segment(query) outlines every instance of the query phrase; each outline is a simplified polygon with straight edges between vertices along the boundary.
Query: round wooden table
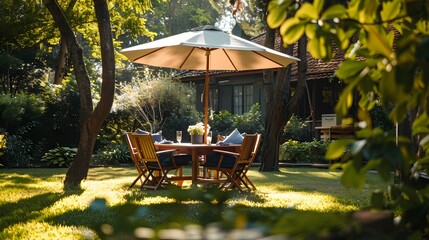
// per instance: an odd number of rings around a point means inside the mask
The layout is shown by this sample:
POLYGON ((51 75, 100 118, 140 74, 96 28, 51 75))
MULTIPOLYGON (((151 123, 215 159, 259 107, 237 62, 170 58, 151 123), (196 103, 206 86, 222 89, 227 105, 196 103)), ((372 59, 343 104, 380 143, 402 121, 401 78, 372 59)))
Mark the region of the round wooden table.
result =
POLYGON ((181 143, 165 144, 155 143, 155 148, 158 150, 165 150, 174 149, 180 154, 187 154, 192 156, 192 177, 191 175, 192 184, 203 183, 208 182, 204 179, 198 179, 199 161, 199 156, 207 155, 211 153, 216 149, 227 151, 236 152, 240 152, 241 145, 239 144, 222 145, 212 144, 201 144, 181 143))

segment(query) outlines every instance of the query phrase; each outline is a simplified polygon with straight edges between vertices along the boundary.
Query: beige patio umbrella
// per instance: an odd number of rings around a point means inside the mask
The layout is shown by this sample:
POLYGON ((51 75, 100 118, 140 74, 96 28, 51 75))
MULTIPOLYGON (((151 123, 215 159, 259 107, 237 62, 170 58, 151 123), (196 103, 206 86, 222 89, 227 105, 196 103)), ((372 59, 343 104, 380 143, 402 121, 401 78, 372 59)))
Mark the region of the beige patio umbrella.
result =
POLYGON ((121 53, 127 57, 130 61, 137 63, 160 67, 188 70, 206 70, 205 81, 204 106, 204 142, 206 143, 208 119, 209 70, 247 70, 277 68, 282 68, 295 61, 299 61, 297 57, 290 56, 225 32, 214 26, 207 25, 203 27, 193 29, 190 31, 132 47, 121 50, 121 53))

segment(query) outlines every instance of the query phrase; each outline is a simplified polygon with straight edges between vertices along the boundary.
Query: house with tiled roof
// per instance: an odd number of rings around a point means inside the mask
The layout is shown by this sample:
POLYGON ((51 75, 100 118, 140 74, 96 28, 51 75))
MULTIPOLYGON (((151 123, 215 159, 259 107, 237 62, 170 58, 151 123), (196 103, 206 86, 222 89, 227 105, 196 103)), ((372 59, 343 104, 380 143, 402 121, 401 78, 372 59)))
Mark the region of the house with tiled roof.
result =
MULTIPOLYGON (((209 107, 216 112, 223 110, 227 110, 234 114, 242 114, 248 111, 252 105, 259 102, 263 115, 265 112, 265 94, 263 82, 263 70, 252 70, 250 71, 210 71, 210 102, 209 107)), ((302 97, 302 103, 296 113, 302 118, 314 122, 314 126, 321 126, 322 114, 334 114, 334 107, 338 99, 340 93, 343 87, 334 75, 335 71, 342 60, 341 54, 335 55, 330 62, 326 62, 313 58, 307 51, 307 90, 305 96, 302 97), (311 110, 314 112, 312 116, 311 110)), ((196 102, 198 111, 203 111, 203 102, 201 97, 204 90, 204 80, 205 76, 204 71, 184 71, 176 77, 183 82, 194 82, 196 85, 196 102)), ((291 64, 291 91, 293 91, 297 81, 297 63, 291 64)), ((263 45, 265 38, 264 34, 250 40, 259 44, 263 45)), ((281 42, 281 37, 277 35, 275 43, 275 50, 279 51, 281 42)))

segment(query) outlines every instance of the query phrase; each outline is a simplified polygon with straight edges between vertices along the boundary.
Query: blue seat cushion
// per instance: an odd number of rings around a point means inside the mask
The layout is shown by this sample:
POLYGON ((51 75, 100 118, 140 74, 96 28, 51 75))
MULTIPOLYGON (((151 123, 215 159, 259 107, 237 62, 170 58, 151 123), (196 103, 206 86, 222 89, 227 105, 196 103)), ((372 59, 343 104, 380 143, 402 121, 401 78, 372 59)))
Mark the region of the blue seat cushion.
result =
POLYGON ((192 156, 190 155, 177 155, 173 157, 175 158, 174 159, 177 166, 184 166, 189 164, 192 160, 192 156))
MULTIPOLYGON (((158 155, 158 158, 162 167, 173 167, 174 165, 171 159, 171 153, 161 153, 156 155, 158 155)), ((183 166, 188 164, 192 159, 193 158, 189 155, 177 155, 179 156, 174 156, 174 161, 176 162, 176 166, 183 166)), ((150 167, 154 167, 155 168, 159 166, 155 163, 153 162, 146 164, 150 167)))
MULTIPOLYGON (((207 155, 207 159, 205 163, 203 164, 202 165, 206 167, 217 167, 218 164, 220 160, 221 154, 222 153, 215 152, 214 153, 207 155)), ((232 168, 234 165, 236 160, 235 156, 227 154, 224 154, 224 156, 220 167, 223 168, 232 168)))

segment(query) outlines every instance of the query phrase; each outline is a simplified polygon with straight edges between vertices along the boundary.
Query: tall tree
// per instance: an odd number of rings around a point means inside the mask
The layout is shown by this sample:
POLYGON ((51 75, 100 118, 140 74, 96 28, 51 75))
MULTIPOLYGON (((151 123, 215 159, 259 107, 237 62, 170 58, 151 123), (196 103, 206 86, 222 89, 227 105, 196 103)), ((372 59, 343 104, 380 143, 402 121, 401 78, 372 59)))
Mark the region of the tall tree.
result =
POLYGON ((97 20, 100 39, 100 44, 102 60, 102 77, 101 98, 95 108, 93 106, 89 77, 85 65, 82 48, 79 44, 76 36, 56 0, 44 0, 43 2, 51 14, 63 38, 67 44, 67 48, 73 63, 74 71, 78 85, 80 97, 80 136, 76 158, 67 172, 65 181, 65 185, 79 186, 82 180, 87 176, 90 160, 98 132, 103 122, 107 116, 111 108, 113 101, 115 81, 115 64, 113 40, 110 23, 110 19, 107 2, 106 0, 94 0, 94 7, 97 20))
MULTIPOLYGON (((284 127, 294 112, 296 112, 299 103, 305 91, 306 77, 306 38, 304 37, 298 40, 297 48, 298 56, 301 60, 298 64, 298 77, 297 86, 294 95, 291 96, 290 92, 291 65, 285 69, 280 69, 274 79, 273 70, 265 70, 263 77, 265 91, 266 103, 265 129, 264 140, 262 146, 262 163, 260 169, 262 171, 274 171, 278 169, 280 138, 284 127)), ((276 34, 276 30, 271 28, 267 24, 265 38, 265 47, 274 48, 276 34)), ((289 1, 288 10, 288 14, 293 15, 296 10, 296 5, 294 1, 289 1)), ((293 44, 286 49, 282 47, 282 52, 293 55, 293 44)), ((265 9, 270 8, 266 3, 265 9)))

